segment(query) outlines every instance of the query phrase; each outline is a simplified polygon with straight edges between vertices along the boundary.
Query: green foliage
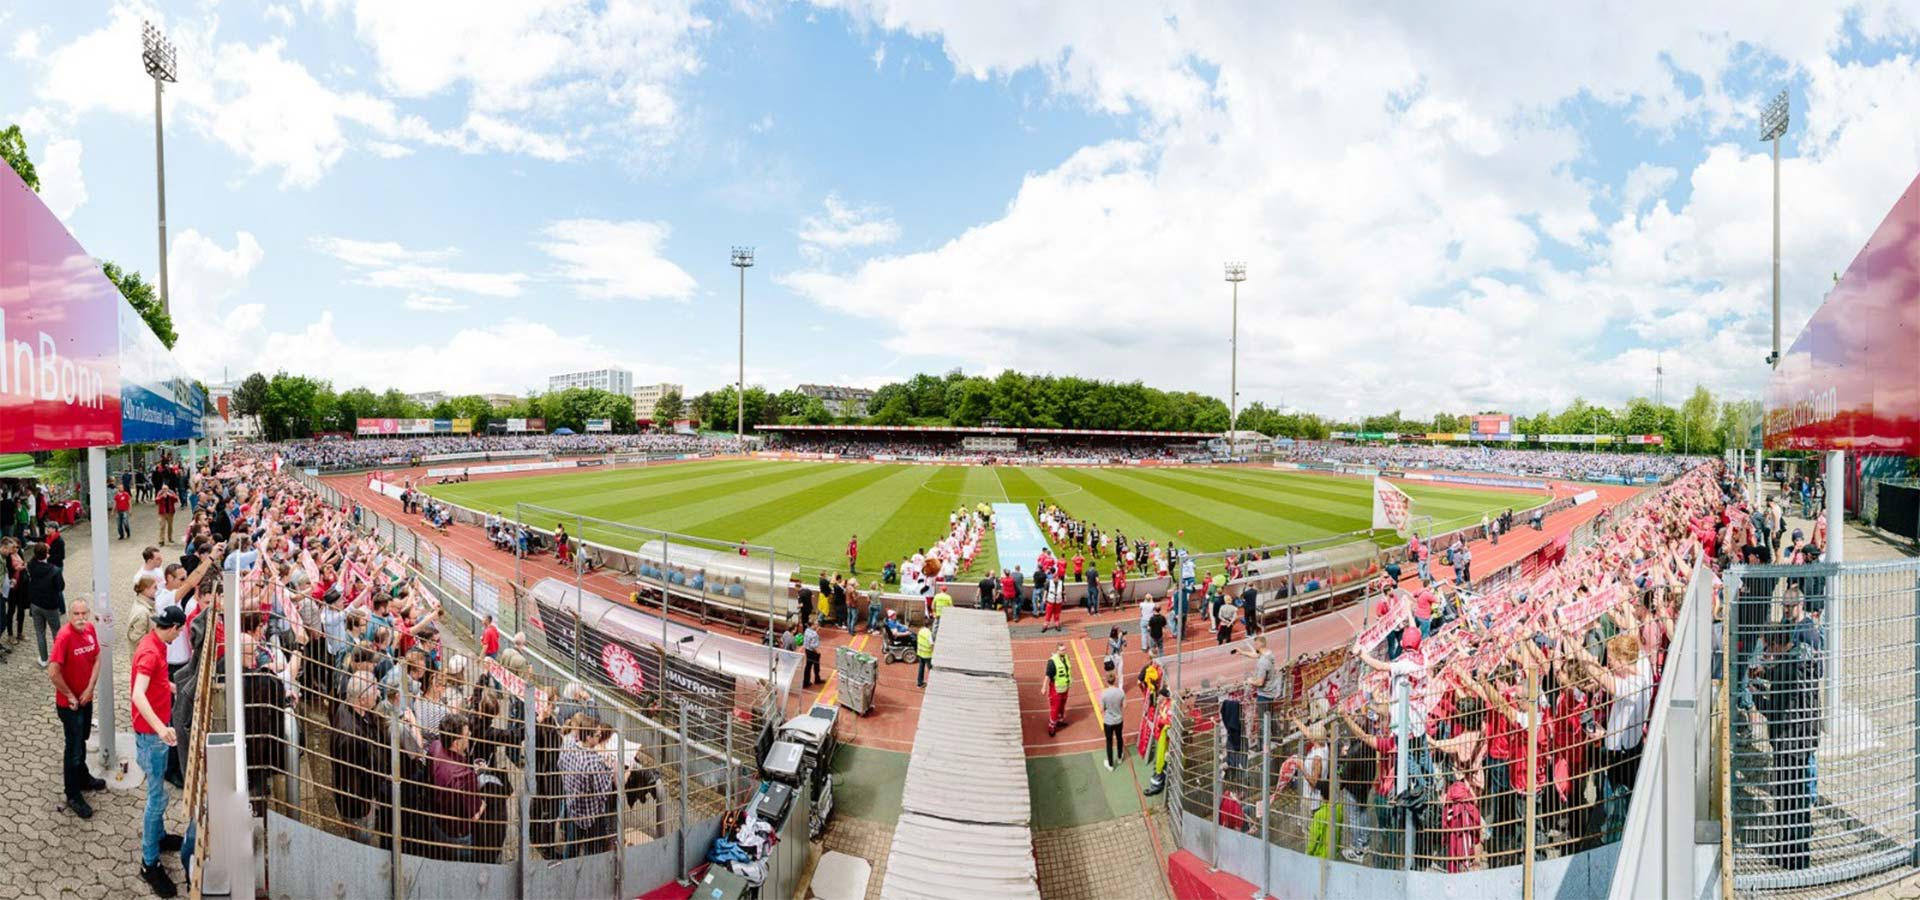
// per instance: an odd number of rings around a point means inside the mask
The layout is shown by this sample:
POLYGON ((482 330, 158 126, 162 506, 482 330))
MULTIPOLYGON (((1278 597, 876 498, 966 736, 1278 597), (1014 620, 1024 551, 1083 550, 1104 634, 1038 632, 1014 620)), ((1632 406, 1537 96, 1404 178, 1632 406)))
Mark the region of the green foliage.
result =
POLYGON ((269 440, 278 440, 309 437, 316 430, 325 430, 323 426, 331 423, 330 414, 337 415, 337 400, 329 383, 307 377, 278 372, 268 380, 265 398, 260 411, 262 428, 269 440))
POLYGON ((261 414, 268 396, 269 383, 266 377, 260 373, 256 372, 246 377, 235 389, 232 397, 231 404, 236 414, 246 416, 256 416, 261 414))
POLYGON ((170 314, 164 310, 153 285, 144 281, 138 272, 124 270, 115 263, 103 261, 101 265, 103 274, 115 285, 123 296, 134 308, 165 347, 171 349, 177 340, 170 314))
POLYGON ((0 131, 0 158, 4 158, 29 189, 37 193, 41 187, 37 172, 29 157, 23 133, 18 125, 14 124, 0 131))
POLYGON ((686 405, 679 390, 670 390, 663 393, 655 404, 650 417, 656 427, 670 428, 674 422, 685 417, 686 405))

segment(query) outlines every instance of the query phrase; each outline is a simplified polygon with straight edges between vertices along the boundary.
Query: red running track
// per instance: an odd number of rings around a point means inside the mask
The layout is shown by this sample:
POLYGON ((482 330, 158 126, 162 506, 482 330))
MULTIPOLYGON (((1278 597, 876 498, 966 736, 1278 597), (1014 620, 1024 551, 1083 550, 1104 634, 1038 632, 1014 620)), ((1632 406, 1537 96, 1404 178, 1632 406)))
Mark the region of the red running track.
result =
MULTIPOLYGON (((1130 633, 1122 669, 1129 679, 1147 660, 1139 644, 1137 610, 1131 607, 1090 616, 1076 606, 1065 611, 1066 630, 1033 637, 1030 624, 1015 631, 1013 650, 1025 749, 1029 757, 1100 751, 1103 743, 1096 712, 1107 630, 1115 625, 1130 633), (1075 682, 1069 695, 1066 726, 1051 738, 1046 731, 1047 710, 1043 683, 1046 659, 1062 641, 1066 644, 1075 682)), ((882 664, 874 706, 868 716, 841 719, 841 739, 863 746, 904 752, 911 750, 921 702, 913 664, 882 664)), ((1554 496, 1566 497, 1585 490, 1597 491, 1599 500, 1549 516, 1542 532, 1521 526, 1495 546, 1485 541, 1471 542, 1473 560, 1481 572, 1490 573, 1519 560, 1636 493, 1641 488, 1553 482, 1554 496)), ((1287 627, 1268 629, 1267 636, 1276 653, 1312 654, 1348 643, 1361 628, 1362 610, 1352 606, 1287 627)), ((515 558, 493 548, 480 526, 453 525, 442 535, 420 526, 414 532, 505 582, 515 578, 515 558)), ((849 643, 879 657, 877 639, 864 632, 851 636, 834 627, 821 631, 824 685, 793 693, 788 706, 795 714, 817 701, 834 702, 837 696, 833 667, 835 649, 849 643)), ((364 474, 325 479, 329 484, 374 511, 402 523, 398 501, 369 490, 364 474)), ((521 559, 521 580, 528 585, 548 576, 571 581, 575 574, 547 553, 521 559)), ((584 586, 608 598, 623 601, 631 593, 633 582, 603 571, 587 576, 584 586)), ((1129 741, 1141 713, 1142 696, 1124 681, 1128 690, 1127 715, 1129 741)), ((1211 641, 1202 627, 1189 626, 1188 647, 1211 641)), ((395 477, 425 480, 424 469, 392 470, 395 477)), ((1432 568, 1436 578, 1450 578, 1452 570, 1436 561, 1432 568)), ((674 618, 694 627, 702 627, 696 619, 675 612, 674 618)))

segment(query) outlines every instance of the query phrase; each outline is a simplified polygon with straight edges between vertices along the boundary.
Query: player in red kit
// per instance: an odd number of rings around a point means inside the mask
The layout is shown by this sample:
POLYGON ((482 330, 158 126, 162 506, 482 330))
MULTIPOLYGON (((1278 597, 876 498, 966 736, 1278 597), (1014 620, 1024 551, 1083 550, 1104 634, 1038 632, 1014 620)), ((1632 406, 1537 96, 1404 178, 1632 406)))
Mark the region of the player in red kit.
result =
POLYGON ((857 574, 858 540, 856 535, 851 536, 846 550, 849 566, 849 572, 852 574, 857 574))

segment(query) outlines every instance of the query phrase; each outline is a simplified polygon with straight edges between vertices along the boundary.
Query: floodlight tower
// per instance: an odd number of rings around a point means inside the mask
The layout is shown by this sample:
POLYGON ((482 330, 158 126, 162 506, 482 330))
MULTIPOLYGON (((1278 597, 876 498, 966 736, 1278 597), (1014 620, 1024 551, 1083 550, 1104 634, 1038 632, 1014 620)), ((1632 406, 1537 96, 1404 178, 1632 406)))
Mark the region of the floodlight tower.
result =
POLYGON ((170 314, 164 166, 164 148, 162 118, 162 98, 163 84, 177 82, 177 59, 175 47, 149 20, 143 24, 143 62, 146 73, 152 78, 154 85, 156 156, 158 207, 159 271, 158 279, 160 300, 163 311, 170 314))
POLYGON ((1772 351, 1767 360, 1770 367, 1776 367, 1781 356, 1780 316, 1781 294, 1780 271, 1780 139, 1790 125, 1789 96, 1784 88, 1762 110, 1760 140, 1772 142, 1772 175, 1773 185, 1772 234, 1772 351))
POLYGON ((739 269, 739 364, 737 388, 737 412, 736 435, 740 440, 745 441, 744 424, 744 281, 746 270, 754 265, 754 248, 750 247, 734 246, 731 253, 731 265, 739 269))
POLYGON ((1225 280, 1232 284, 1232 329, 1230 341, 1231 350, 1229 447, 1231 455, 1237 456, 1237 399, 1237 292, 1239 284, 1246 280, 1246 264, 1242 262, 1227 262, 1225 266, 1225 280))

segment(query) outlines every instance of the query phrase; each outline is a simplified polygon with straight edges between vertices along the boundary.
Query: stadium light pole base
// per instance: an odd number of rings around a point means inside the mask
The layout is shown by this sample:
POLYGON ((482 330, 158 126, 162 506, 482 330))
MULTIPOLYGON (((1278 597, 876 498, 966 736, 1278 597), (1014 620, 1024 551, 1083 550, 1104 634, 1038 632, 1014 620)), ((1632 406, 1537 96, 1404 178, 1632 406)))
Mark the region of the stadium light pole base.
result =
POLYGON ((143 771, 137 763, 136 740, 131 732, 123 732, 116 735, 115 744, 115 763, 105 771, 98 768, 101 758, 98 748, 99 734, 89 739, 89 759, 94 766, 93 773, 106 781, 109 789, 117 791, 129 791, 143 789, 145 776, 143 771))

